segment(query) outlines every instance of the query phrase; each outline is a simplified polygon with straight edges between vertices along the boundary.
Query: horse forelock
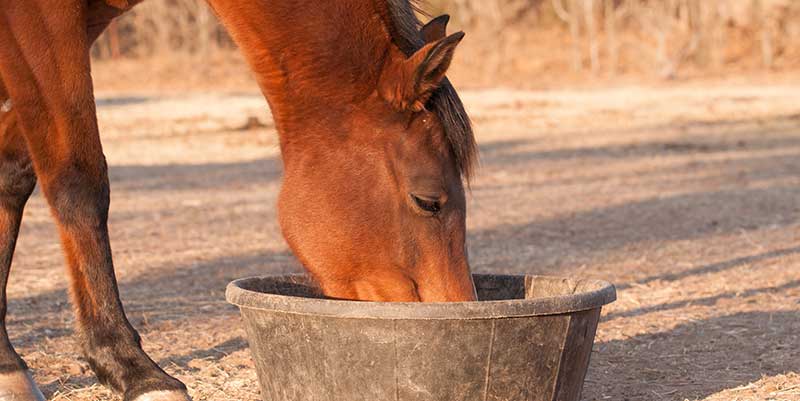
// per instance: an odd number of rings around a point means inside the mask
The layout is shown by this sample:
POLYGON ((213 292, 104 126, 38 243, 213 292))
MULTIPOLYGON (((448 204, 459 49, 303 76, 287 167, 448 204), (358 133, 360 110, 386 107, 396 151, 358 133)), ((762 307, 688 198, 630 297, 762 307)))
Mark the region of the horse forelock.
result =
MULTIPOLYGON (((470 120, 459 97, 451 83, 445 78, 440 86, 432 95, 425 107, 435 112, 441 121, 445 133, 445 137, 454 156, 456 165, 464 178, 469 179, 477 162, 477 148, 470 120)), ((420 11, 420 0, 375 0, 379 2, 385 2, 387 14, 384 19, 392 40, 408 57, 424 45, 424 41, 419 31, 422 25, 414 11, 420 11)))

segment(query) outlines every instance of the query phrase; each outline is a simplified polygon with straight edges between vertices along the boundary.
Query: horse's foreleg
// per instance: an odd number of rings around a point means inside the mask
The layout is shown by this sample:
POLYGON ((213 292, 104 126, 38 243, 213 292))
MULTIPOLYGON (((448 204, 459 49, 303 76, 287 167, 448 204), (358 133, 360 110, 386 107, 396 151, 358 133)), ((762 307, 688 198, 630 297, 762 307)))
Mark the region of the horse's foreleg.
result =
POLYGON ((23 138, 15 123, 15 114, 11 112, 2 81, 0 81, 0 105, 5 105, 0 111, 0 401, 43 401, 44 397, 35 385, 24 362, 14 350, 9 340, 5 324, 5 319, 7 306, 6 287, 24 206, 37 182, 23 138))
POLYGON ((24 2, 0 2, 0 76, 7 86, 19 124, 26 140, 35 171, 58 225, 68 265, 71 281, 71 293, 77 316, 77 330, 84 353, 99 380, 124 395, 124 401, 167 401, 188 400, 183 384, 166 374, 142 350, 138 335, 125 316, 119 297, 112 260, 107 226, 109 191, 106 165, 98 133, 89 67, 89 38, 85 28, 86 2, 78 0, 70 1, 31 0, 24 2))

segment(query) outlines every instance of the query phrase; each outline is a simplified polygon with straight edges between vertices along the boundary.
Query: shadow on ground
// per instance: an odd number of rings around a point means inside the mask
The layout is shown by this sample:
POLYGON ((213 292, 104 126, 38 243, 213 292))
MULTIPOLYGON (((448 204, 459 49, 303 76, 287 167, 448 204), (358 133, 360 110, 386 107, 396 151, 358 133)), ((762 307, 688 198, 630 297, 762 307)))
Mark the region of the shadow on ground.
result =
POLYGON ((736 388, 767 376, 800 371, 800 349, 796 345, 800 343, 800 320, 795 312, 749 312, 724 316, 685 324, 668 331, 637 336, 629 339, 596 344, 596 351, 593 355, 592 366, 584 388, 584 398, 590 400, 672 400, 701 399, 726 389, 736 388))
MULTIPOLYGON (((480 143, 481 159, 485 165, 510 166, 539 161, 556 161, 573 159, 592 160, 612 160, 681 154, 707 154, 732 151, 761 151, 795 149, 800 150, 800 114, 774 115, 768 118, 731 119, 720 121, 707 121, 697 120, 667 124, 661 124, 610 129, 591 133, 599 137, 614 137, 618 135, 645 132, 654 133, 676 132, 671 140, 629 141, 619 144, 544 150, 520 150, 539 145, 544 141, 541 137, 530 139, 514 139, 480 143)), ((559 134, 565 136, 586 136, 586 132, 564 132, 559 134)))
MULTIPOLYGON (((147 330, 145 326, 167 321, 185 321, 207 316, 212 313, 217 317, 224 314, 234 315, 238 313, 234 307, 225 303, 224 295, 227 284, 237 278, 269 274, 296 272, 301 270, 299 263, 288 253, 263 252, 255 254, 221 258, 193 264, 189 266, 164 266, 142 276, 120 281, 119 286, 126 312, 134 325, 147 330)), ((65 327, 55 328, 42 321, 54 321, 41 316, 52 317, 71 312, 66 290, 60 289, 33 296, 9 299, 10 321, 10 334, 15 343, 23 345, 56 338, 71 334, 71 330, 65 327), (26 329, 21 331, 16 328, 26 329)))
POLYGON ((109 177, 112 190, 117 189, 130 191, 177 190, 192 190, 215 189, 220 191, 233 190, 239 188, 265 185, 278 180, 281 176, 282 168, 280 160, 276 158, 268 158, 243 162, 194 164, 140 165, 113 165, 109 167, 109 177))
POLYGON ((153 97, 139 96, 116 96, 112 97, 99 97, 95 100, 97 108, 129 105, 145 103, 153 101, 157 99, 153 97))
POLYGON ((728 233, 745 232, 769 227, 778 228, 796 224, 800 221, 800 187, 780 186, 771 188, 737 189, 682 194, 626 203, 555 218, 520 224, 508 224, 468 233, 474 267, 480 271, 529 272, 544 273, 557 267, 591 260, 596 254, 637 244, 684 240, 728 233), (754 207, 766 213, 745 213, 754 207))
POLYGON ((795 184, 800 175, 800 116, 792 114, 762 119, 748 119, 712 122, 694 121, 677 124, 630 128, 634 132, 667 130, 692 131, 692 135, 672 135, 669 140, 642 141, 589 147, 542 150, 539 137, 529 140, 515 139, 481 144, 483 172, 505 171, 515 183, 497 184, 491 179, 484 183, 479 180, 473 185, 473 201, 484 209, 503 208, 503 196, 524 196, 535 191, 561 191, 560 187, 570 185, 569 191, 578 192, 583 185, 590 186, 612 179, 618 182, 634 182, 652 191, 664 187, 671 193, 549 218, 496 226, 468 233, 472 259, 478 271, 531 272, 544 273, 554 266, 564 266, 590 262, 592 258, 609 251, 664 241, 677 241, 770 228, 778 229, 800 223, 800 186, 795 184), (606 171, 595 173, 589 163, 580 166, 556 164, 551 162, 577 159, 583 162, 613 162, 636 158, 668 157, 675 155, 689 155, 663 167, 649 167, 645 170, 628 171, 616 169, 612 176, 606 171), (558 169, 583 168, 580 174, 561 174, 558 169), (545 167, 549 173, 530 177, 530 171, 545 167))
POLYGON ((624 290, 629 288, 634 285, 643 285, 658 281, 661 282, 671 282, 678 281, 687 277, 716 273, 748 265, 752 265, 762 261, 793 255, 800 254, 800 246, 774 250, 715 263, 704 265, 689 269, 679 271, 667 272, 646 277, 632 282, 619 284, 615 287, 619 290, 624 290))

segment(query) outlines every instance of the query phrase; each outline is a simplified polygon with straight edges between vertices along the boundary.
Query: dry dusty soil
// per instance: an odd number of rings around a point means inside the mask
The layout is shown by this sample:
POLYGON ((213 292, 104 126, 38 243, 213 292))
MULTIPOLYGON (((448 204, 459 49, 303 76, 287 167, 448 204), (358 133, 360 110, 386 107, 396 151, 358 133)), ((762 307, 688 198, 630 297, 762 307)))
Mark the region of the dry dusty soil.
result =
MULTIPOLYGON (((604 310, 584 391, 585 400, 800 400, 800 85, 685 84, 675 87, 632 87, 578 91, 525 92, 500 89, 462 92, 474 121, 483 159, 469 197, 469 243, 475 272, 532 273, 608 279, 618 286, 619 300, 604 310)), ((98 111, 112 182, 111 234, 123 300, 149 354, 188 385, 195 400, 258 400, 256 379, 237 311, 223 300, 225 284, 237 277, 300 270, 283 241, 276 223, 275 204, 282 171, 274 131, 264 100, 256 93, 135 94, 98 93, 98 111)), ((42 195, 37 193, 27 208, 10 285, 10 332, 15 345, 31 366, 46 395, 55 400, 115 400, 114 396, 96 383, 71 336, 73 322, 56 232, 42 195)))

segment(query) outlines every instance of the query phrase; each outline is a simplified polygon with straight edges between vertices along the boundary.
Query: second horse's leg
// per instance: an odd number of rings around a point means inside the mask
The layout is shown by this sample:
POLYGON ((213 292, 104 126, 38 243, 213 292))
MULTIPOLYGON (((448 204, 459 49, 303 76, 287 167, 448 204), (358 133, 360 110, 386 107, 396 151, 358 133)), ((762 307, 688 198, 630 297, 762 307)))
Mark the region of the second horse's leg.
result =
POLYGON ((84 353, 99 380, 123 395, 125 401, 188 401, 184 385, 161 370, 142 350, 138 334, 127 320, 120 301, 113 266, 107 226, 109 191, 106 165, 97 127, 89 64, 89 38, 86 31, 87 3, 81 0, 52 1, 48 0, 30 0, 23 2, 0 2, 0 36, 0 75, 6 84, 44 194, 58 224, 71 279, 71 293, 77 316, 77 330, 84 353))
POLYGON ((5 324, 7 306, 6 287, 24 206, 35 186, 36 179, 22 135, 16 127, 15 114, 11 112, 2 81, 0 81, 0 133, 0 401, 43 401, 44 397, 35 385, 24 362, 15 351, 9 340, 5 324))

